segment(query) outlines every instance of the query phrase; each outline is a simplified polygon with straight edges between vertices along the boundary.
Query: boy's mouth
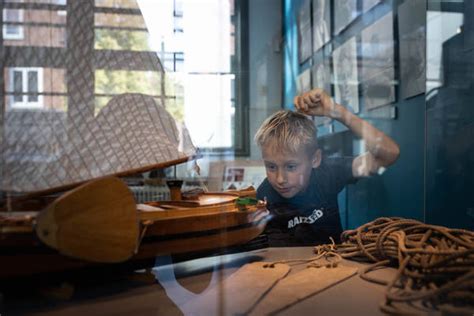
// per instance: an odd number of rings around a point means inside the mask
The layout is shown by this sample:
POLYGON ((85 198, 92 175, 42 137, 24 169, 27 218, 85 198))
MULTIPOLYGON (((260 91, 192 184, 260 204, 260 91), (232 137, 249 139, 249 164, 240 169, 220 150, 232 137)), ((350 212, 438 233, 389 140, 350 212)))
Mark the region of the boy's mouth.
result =
POLYGON ((278 190, 281 194, 285 194, 290 192, 291 190, 291 188, 287 188, 289 187, 285 188, 278 188, 278 190))

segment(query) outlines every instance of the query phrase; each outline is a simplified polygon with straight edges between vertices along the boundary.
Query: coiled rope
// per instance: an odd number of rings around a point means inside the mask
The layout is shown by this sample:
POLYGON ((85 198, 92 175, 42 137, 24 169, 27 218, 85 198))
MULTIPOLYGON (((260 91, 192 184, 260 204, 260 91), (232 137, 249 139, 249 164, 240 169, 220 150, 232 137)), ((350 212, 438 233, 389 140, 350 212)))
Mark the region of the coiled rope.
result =
POLYGON ((387 218, 383 217, 365 224, 354 230, 344 231, 341 236, 342 244, 337 245, 337 251, 343 258, 375 263, 367 268, 361 273, 361 277, 368 281, 386 285, 385 300, 380 306, 382 311, 392 314, 418 314, 429 309, 436 309, 449 313, 474 315, 474 232, 460 229, 450 229, 445 227, 425 224, 415 220, 399 218, 387 218), (367 274, 373 271, 388 266, 394 266, 398 268, 395 278, 389 281, 377 279, 367 274))

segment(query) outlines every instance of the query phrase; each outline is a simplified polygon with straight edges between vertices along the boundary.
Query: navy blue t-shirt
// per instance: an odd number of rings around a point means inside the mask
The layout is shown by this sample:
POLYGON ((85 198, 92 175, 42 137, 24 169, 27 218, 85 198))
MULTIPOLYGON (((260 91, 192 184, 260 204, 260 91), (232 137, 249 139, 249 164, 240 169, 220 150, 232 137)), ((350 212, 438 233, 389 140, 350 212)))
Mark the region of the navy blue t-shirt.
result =
POLYGON ((268 208, 272 217, 265 230, 268 237, 270 246, 298 246, 322 244, 330 242, 329 236, 333 237, 335 241, 339 241, 342 229, 337 199, 338 193, 348 184, 356 181, 352 174, 352 167, 353 157, 342 157, 338 158, 323 158, 319 167, 312 170, 308 186, 305 190, 288 199, 281 196, 271 185, 266 178, 257 189, 257 199, 266 199, 268 208))

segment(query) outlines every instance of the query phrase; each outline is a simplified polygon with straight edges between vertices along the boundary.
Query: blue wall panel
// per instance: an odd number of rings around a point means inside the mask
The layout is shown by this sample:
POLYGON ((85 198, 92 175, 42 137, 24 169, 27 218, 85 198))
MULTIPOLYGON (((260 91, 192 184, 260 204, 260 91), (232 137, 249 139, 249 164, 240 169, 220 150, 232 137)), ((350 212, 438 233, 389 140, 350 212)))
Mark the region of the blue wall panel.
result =
MULTIPOLYGON (((423 220, 429 223, 461 228, 474 229, 474 107, 474 22, 474 1, 459 3, 428 1, 428 6, 435 12, 456 12, 464 14, 465 25, 458 35, 452 37, 439 48, 443 58, 443 86, 431 92, 427 102, 425 93, 408 99, 402 99, 398 87, 396 101, 392 105, 397 109, 397 117, 393 119, 367 119, 372 124, 392 137, 400 146, 401 154, 399 160, 382 175, 359 180, 356 184, 350 186, 339 195, 340 212, 345 228, 353 228, 380 216, 398 216, 423 220)), ((311 61, 298 65, 298 39, 296 17, 302 1, 284 0, 285 11, 284 24, 285 45, 284 58, 285 69, 284 94, 285 108, 292 108, 292 101, 296 91, 295 81, 298 75, 311 61)), ((397 33, 398 7, 403 1, 392 0, 382 2, 368 12, 360 16, 341 34, 333 37, 329 51, 340 45, 354 35, 360 41, 360 31, 390 11, 394 12, 394 32, 397 33)), ((345 127, 336 122, 332 131, 326 128, 320 129, 319 134, 325 149, 330 148, 332 153, 345 154, 358 154, 357 142, 352 146, 351 134, 345 131, 345 127), (340 150, 333 149, 340 145, 347 147, 340 150)), ((398 61, 398 42, 395 41, 395 60, 398 61)), ((396 78, 400 78, 399 68, 396 63, 396 78)), ((361 112, 364 117, 370 117, 372 113, 361 112)))

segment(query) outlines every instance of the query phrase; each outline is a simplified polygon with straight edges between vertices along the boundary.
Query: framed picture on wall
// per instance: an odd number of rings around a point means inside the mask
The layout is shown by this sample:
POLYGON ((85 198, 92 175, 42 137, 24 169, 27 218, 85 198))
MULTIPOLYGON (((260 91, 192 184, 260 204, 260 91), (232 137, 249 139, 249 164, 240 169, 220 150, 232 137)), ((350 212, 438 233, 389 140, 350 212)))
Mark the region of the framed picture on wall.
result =
POLYGON ((207 180, 207 186, 210 191, 220 191, 230 189, 238 189, 245 188, 252 185, 256 188, 262 183, 266 176, 265 168, 261 160, 236 159, 235 160, 217 161, 211 161, 209 165, 209 176, 207 180))
MULTIPOLYGON (((324 56, 321 60, 315 62, 312 68, 312 88, 320 88, 326 91, 331 96, 331 79, 330 64, 330 60, 324 56)), ((320 125, 327 124, 330 119, 326 117, 315 117, 314 120, 316 125, 320 125)))
POLYGON ((395 101, 394 74, 394 53, 393 14, 390 12, 374 23, 363 30, 361 34, 362 56, 361 78, 362 92, 365 110, 368 110, 391 103, 395 101))
POLYGON ((401 4, 398 9, 399 50, 401 76, 400 81, 401 97, 405 99, 425 92, 426 86, 426 1, 422 0, 411 0, 401 4))
POLYGON ((311 15, 310 0, 304 0, 298 12, 298 17, 297 21, 298 27, 298 40, 299 62, 303 63, 312 56, 312 44, 311 21, 311 15))
POLYGON ((224 176, 224 181, 229 182, 242 182, 244 178, 244 171, 245 171, 244 167, 227 167, 224 176))
POLYGON ((316 52, 328 42, 331 38, 330 28, 331 26, 330 0, 313 0, 312 4, 313 22, 313 52, 316 52))
POLYGON ((358 80, 357 55, 357 46, 355 37, 354 36, 333 51, 334 79, 334 90, 336 102, 342 105, 352 109, 354 113, 359 113, 358 80))
POLYGON ((357 0, 338 0, 333 2, 334 4, 334 34, 339 34, 343 30, 356 18, 358 14, 357 7, 357 0))
POLYGON ((312 88, 320 88, 324 90, 329 94, 331 94, 331 83, 330 60, 327 58, 322 58, 324 59, 315 62, 312 68, 312 88))

